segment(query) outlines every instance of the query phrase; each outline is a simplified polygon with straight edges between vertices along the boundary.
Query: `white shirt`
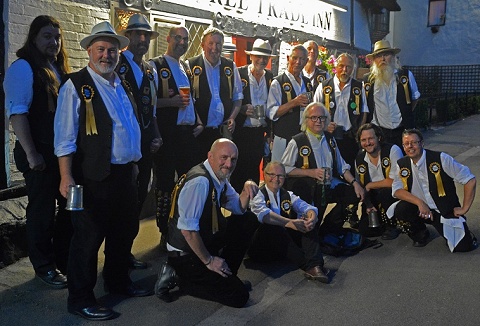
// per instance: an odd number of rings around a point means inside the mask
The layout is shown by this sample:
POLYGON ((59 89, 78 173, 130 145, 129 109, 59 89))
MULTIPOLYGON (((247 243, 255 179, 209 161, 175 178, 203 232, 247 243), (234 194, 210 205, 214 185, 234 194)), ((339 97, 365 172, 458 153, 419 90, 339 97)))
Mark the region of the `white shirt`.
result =
MULTIPOLYGON (((429 191, 428 170, 426 162, 426 153, 424 149, 422 156, 416 164, 411 161, 412 170, 411 171, 413 179, 412 186, 410 193, 424 201, 431 209, 438 209, 429 191)), ((441 163, 442 167, 447 175, 453 178, 454 182, 464 185, 471 179, 475 177, 470 171, 468 167, 457 162, 449 155, 442 152, 440 155, 441 163)), ((402 181, 398 173, 395 176, 392 186, 392 196, 394 196, 395 192, 400 189, 404 189, 402 181)), ((399 170, 398 163, 397 165, 397 171, 399 170)))
MULTIPOLYGON (((266 110, 268 95, 268 90, 266 81, 265 76, 265 71, 264 71, 259 83, 250 71, 253 69, 253 64, 248 65, 249 86, 250 90, 251 104, 254 106, 259 105, 263 105, 266 110)), ((251 117, 247 117, 244 124, 245 127, 258 127, 262 126, 260 120, 251 117)))
MULTIPOLYGON (((376 164, 372 163, 369 155, 365 151, 365 155, 364 159, 368 166, 369 174, 372 182, 376 182, 384 180, 385 178, 383 174, 382 161, 381 153, 379 153, 379 158, 376 164)), ((390 167, 389 178, 393 180, 397 174, 398 169, 397 160, 403 157, 402 151, 397 145, 393 145, 390 150, 389 156, 390 160, 390 167)), ((355 166, 357 166, 356 161, 355 162, 355 166)), ((358 172, 357 174, 357 181, 358 179, 358 172)))
MULTIPOLYGON (((318 168, 325 167, 331 167, 333 171, 333 164, 336 163, 338 173, 342 176, 346 171, 350 169, 350 165, 345 162, 340 153, 337 145, 335 149, 336 155, 336 162, 333 162, 333 158, 330 150, 330 146, 327 142, 326 138, 323 134, 319 141, 311 132, 305 132, 311 145, 311 148, 315 158, 316 164, 318 168)), ((281 162, 285 165, 286 173, 289 174, 292 170, 296 168, 295 164, 298 157, 298 149, 297 144, 293 138, 288 144, 281 160, 281 162)), ((335 188, 338 184, 343 182, 339 179, 334 177, 331 184, 331 188, 335 188)))
MULTIPOLYGON (((280 190, 275 195, 266 185, 265 190, 266 188, 270 203, 270 209, 266 205, 267 201, 262 191, 258 191, 257 195, 254 198, 250 203, 250 207, 252 212, 257 216, 259 222, 263 224, 264 217, 272 212, 281 215, 280 203, 280 190)), ((290 191, 288 191, 290 196, 293 210, 297 213, 297 218, 299 219, 309 210, 313 210, 318 216, 318 210, 315 206, 310 205, 301 199, 290 191)))
MULTIPOLYGON (((352 126, 350 120, 348 111, 352 109, 348 107, 348 105, 351 93, 351 84, 352 78, 348 81, 342 90, 340 90, 340 81, 336 75, 333 77, 334 85, 334 93, 336 105, 334 116, 332 120, 338 124, 338 125, 343 126, 344 131, 350 130, 352 126)), ((362 107, 359 109, 361 113, 369 113, 367 102, 365 92, 363 87, 361 87, 361 95, 362 107)), ((314 95, 314 101, 317 102, 324 103, 324 99, 323 88, 321 84, 317 88, 314 95)))
MULTIPOLYGON (((394 129, 399 127, 402 121, 402 119, 399 107, 397 103, 397 88, 396 75, 394 75, 392 81, 389 86, 380 80, 375 80, 373 92, 374 92, 374 96, 375 110, 373 116, 372 123, 388 129, 394 129)), ((408 76, 412 100, 417 100, 420 96, 416 82, 412 73, 408 70, 408 76)))
MULTIPOLYGON (((87 69, 93 79, 112 121, 112 143, 111 164, 124 164, 137 161, 141 158, 140 143, 140 129, 132 106, 128 96, 125 91, 117 74, 115 72, 115 77, 114 86, 111 86, 108 81, 96 73, 89 66, 87 69)), ((79 117, 81 101, 72 81, 70 79, 60 88, 54 124, 54 129, 55 135, 54 139, 55 155, 59 157, 75 153, 77 149, 76 143, 79 130, 79 117)))

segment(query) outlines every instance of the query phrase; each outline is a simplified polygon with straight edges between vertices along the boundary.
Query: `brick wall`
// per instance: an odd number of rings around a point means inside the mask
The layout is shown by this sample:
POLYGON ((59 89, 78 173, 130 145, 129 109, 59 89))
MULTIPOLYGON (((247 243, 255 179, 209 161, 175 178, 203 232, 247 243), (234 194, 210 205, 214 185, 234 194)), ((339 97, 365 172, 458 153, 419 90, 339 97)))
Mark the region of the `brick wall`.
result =
MULTIPOLYGON (((79 43, 81 39, 90 34, 92 26, 101 21, 109 20, 110 16, 110 10, 105 5, 101 6, 94 6, 76 1, 46 0, 11 0, 5 2, 4 12, 5 22, 5 42, 6 60, 5 64, 7 68, 17 58, 15 53, 25 42, 30 24, 37 15, 49 15, 54 17, 60 21, 64 35, 65 45, 70 59, 69 62, 73 71, 83 68, 88 62, 87 52, 80 47, 79 43)), ((12 151, 14 146, 15 137, 10 125, 9 145, 10 181, 15 182, 22 178, 16 170, 14 164, 12 151)))

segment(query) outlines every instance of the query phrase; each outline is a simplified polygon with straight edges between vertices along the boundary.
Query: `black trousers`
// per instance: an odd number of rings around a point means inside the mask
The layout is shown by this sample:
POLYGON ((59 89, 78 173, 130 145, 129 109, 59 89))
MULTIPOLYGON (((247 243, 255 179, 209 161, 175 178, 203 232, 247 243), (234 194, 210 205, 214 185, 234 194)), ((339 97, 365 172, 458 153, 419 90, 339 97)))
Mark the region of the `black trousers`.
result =
POLYGON ((215 234, 212 244, 207 247, 210 254, 224 258, 233 274, 225 278, 215 272, 210 271, 198 257, 194 254, 178 257, 169 257, 168 262, 175 270, 180 279, 180 287, 186 294, 212 301, 218 302, 224 305, 239 308, 245 306, 249 298, 249 294, 242 281, 236 276, 252 237, 258 224, 256 216, 251 211, 243 215, 233 215, 227 218, 227 224, 226 229, 220 231, 215 234))
POLYGON ((253 238, 252 243, 248 251, 248 256, 252 259, 258 261, 265 262, 281 260, 286 258, 295 263, 301 270, 307 270, 316 266, 324 266, 323 256, 319 246, 318 222, 314 229, 306 233, 301 232, 275 225, 261 224, 257 230, 253 238))
POLYGON ((204 130, 198 135, 198 139, 200 150, 199 154, 202 159, 203 159, 207 158, 207 155, 210 150, 211 146, 216 139, 222 138, 219 128, 213 128, 207 127, 209 128, 204 128, 204 130))
POLYGON ((342 157, 346 163, 347 163, 351 166, 350 171, 355 176, 355 159, 357 155, 359 150, 359 146, 355 138, 355 136, 352 132, 348 131, 349 132, 344 132, 342 139, 335 139, 342 157))
POLYGON ((259 166, 264 155, 264 127, 258 127, 252 128, 246 127, 238 127, 233 134, 233 141, 237 146, 239 153, 235 173, 232 174, 230 181, 232 185, 239 194, 242 190, 245 182, 250 179, 258 183, 260 178, 259 166))
POLYGON ((28 200, 26 211, 26 223, 28 250, 29 258, 35 271, 39 273, 44 273, 57 268, 63 273, 67 274, 67 267, 69 247, 73 230, 69 212, 65 210, 66 200, 59 192, 60 177, 57 158, 53 152, 53 145, 36 144, 36 149, 43 157, 46 163, 46 168, 42 171, 35 171, 30 169, 26 154, 19 142, 17 140, 14 151, 14 155, 17 167, 23 174, 26 184, 28 200))
POLYGON ((402 150, 404 154, 402 142, 402 134, 405 128, 401 126, 394 129, 389 129, 382 127, 380 127, 384 135, 384 143, 387 143, 394 144, 400 147, 402 150))
POLYGON ((128 273, 129 267, 128 259, 132 244, 131 229, 139 224, 136 214, 136 192, 133 177, 133 163, 122 165, 111 165, 111 174, 103 181, 84 180, 84 210, 71 213, 74 230, 70 248, 68 271, 68 304, 70 308, 76 309, 95 305, 96 301, 93 290, 97 280, 97 272, 98 250, 105 239, 105 262, 103 272, 105 283, 110 289, 122 289, 131 283, 128 273))
MULTIPOLYGON (((398 222, 402 224, 406 230, 410 238, 414 241, 422 241, 426 233, 426 224, 432 225, 443 238, 443 225, 440 221, 440 214, 434 210, 430 211, 433 216, 433 221, 424 219, 418 216, 418 207, 415 205, 405 201, 400 201, 395 208, 394 216, 397 218, 398 222)), ((453 252, 466 252, 474 249, 472 236, 466 223, 464 222, 465 235, 455 248, 453 252)))

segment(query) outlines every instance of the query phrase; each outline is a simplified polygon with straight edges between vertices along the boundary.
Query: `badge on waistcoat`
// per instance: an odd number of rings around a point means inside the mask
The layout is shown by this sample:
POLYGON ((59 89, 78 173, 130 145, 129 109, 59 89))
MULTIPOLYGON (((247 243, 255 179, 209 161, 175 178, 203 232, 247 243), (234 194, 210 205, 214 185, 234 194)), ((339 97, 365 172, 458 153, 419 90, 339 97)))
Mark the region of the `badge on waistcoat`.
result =
POLYGON ((330 147, 335 150, 336 148, 336 143, 333 137, 332 137, 329 142, 330 143, 330 147))
POLYGON ((128 72, 129 68, 127 64, 125 63, 123 63, 118 70, 118 72, 120 75, 124 75, 128 72))
POLYGON ((401 180, 403 184, 403 188, 408 191, 407 179, 408 179, 411 174, 411 171, 407 168, 405 167, 400 169, 399 174, 401 178, 401 180))
POLYGON ((301 168, 304 169, 308 169, 309 167, 309 161, 308 159, 311 153, 311 148, 307 146, 302 146, 299 150, 299 154, 303 159, 303 164, 301 168))
POLYGON ((86 104, 86 135, 91 135, 98 134, 95 119, 93 108, 92 100, 95 92, 94 91, 93 87, 89 85, 83 85, 81 88, 81 92, 83 97, 86 104))
POLYGON ((367 168, 364 164, 360 164, 362 165, 357 166, 357 171, 359 175, 360 179, 360 183, 362 184, 363 187, 365 184, 365 176, 367 169, 367 168))
POLYGON ((409 80, 408 77, 403 75, 403 76, 400 77, 400 81, 404 88, 405 92, 406 102, 407 104, 411 104, 410 96, 409 92, 408 85, 409 80))
POLYGON ((311 83, 309 81, 306 85, 307 92, 311 92, 313 91, 313 87, 311 83))
MULTIPOLYGON (((156 93, 155 80, 154 76, 151 70, 149 69, 146 70, 147 77, 149 81, 150 85, 150 89, 148 91, 149 94, 151 94, 151 105, 153 106, 155 102, 156 97, 157 97, 156 93)), ((146 86, 144 89, 144 94, 146 94, 145 92, 147 88, 146 86)))
POLYGON ((200 75, 201 75, 203 70, 202 67, 198 66, 194 66, 192 70, 193 74, 193 97, 197 99, 200 97, 199 86, 199 81, 200 75))
POLYGON ((292 99, 291 90, 292 92, 292 85, 289 83, 287 82, 282 85, 283 92, 284 91, 286 94, 287 98, 287 102, 290 102, 292 99))
POLYGON ((387 179, 389 177, 389 173, 391 168, 391 162, 389 157, 386 157, 382 158, 382 166, 385 170, 385 173, 387 179))
MULTIPOLYGON (((323 89, 324 96, 324 100, 327 110, 329 110, 334 107, 334 102, 332 101, 330 101, 330 94, 332 93, 333 89, 331 86, 325 86, 323 89)), ((333 117, 332 118, 333 120, 333 117)))
POLYGON ((290 214, 291 206, 292 204, 290 200, 283 200, 280 205, 282 210, 289 215, 290 214))
POLYGON ((242 89, 245 90, 248 86, 248 82, 247 80, 242 78, 241 80, 242 84, 242 89))
POLYGON ((365 88, 366 97, 368 97, 368 94, 371 88, 371 84, 369 83, 364 83, 364 90, 365 88))
POLYGON ((318 75, 316 78, 318 84, 322 83, 325 79, 326 78, 322 75, 318 75))
POLYGON ((352 109, 354 109, 354 112, 352 112, 356 115, 359 115, 360 113, 360 101, 361 89, 358 87, 354 87, 352 91, 355 96, 355 103, 352 103, 352 109), (355 107, 353 107, 353 104, 355 104, 355 107))
POLYGON ((232 91, 233 93, 232 86, 232 80, 233 72, 231 68, 229 67, 224 67, 224 72, 228 80, 229 90, 230 99, 232 99, 232 91))
POLYGON ((441 169, 441 165, 437 162, 432 162, 429 166, 429 171, 434 174, 437 186, 438 195, 439 197, 443 197, 446 196, 446 195, 440 173, 441 169))
POLYGON ((182 187, 185 182, 186 178, 186 174, 184 174, 179 177, 177 182, 173 190, 172 189, 171 200, 171 209, 169 215, 169 219, 173 218, 176 204, 176 199, 179 191, 182 187))
POLYGON ((165 98, 169 98, 168 87, 168 80, 170 79, 171 75, 171 74, 170 70, 166 68, 162 68, 160 71, 159 75, 161 80, 162 86, 162 97, 165 98))

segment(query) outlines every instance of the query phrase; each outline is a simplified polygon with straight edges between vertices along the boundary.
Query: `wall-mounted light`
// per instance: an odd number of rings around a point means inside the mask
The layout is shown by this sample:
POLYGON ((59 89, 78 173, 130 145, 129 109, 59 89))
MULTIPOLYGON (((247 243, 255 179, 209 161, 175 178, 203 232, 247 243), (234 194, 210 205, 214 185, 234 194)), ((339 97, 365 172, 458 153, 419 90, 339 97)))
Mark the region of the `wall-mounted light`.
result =
POLYGON ((432 33, 437 33, 439 30, 439 26, 444 26, 446 18, 446 0, 429 0, 428 18, 428 22, 427 27, 431 27, 432 33))

